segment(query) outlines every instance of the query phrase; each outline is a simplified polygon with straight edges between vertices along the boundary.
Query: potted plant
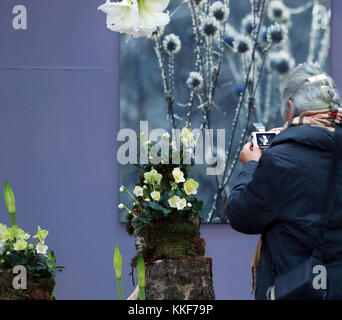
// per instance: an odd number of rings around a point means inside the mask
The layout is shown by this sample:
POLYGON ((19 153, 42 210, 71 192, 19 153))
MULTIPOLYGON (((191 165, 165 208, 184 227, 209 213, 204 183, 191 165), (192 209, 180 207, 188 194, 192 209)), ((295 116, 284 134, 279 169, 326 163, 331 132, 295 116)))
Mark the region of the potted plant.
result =
MULTIPOLYGON (((180 299, 195 298, 196 294, 189 295, 184 293, 184 289, 176 290, 166 290, 176 282, 168 281, 168 273, 172 273, 173 267, 178 270, 180 279, 186 279, 183 284, 178 283, 178 287, 190 288, 192 283, 196 288, 196 276, 199 281, 203 280, 199 273, 205 274, 207 288, 203 291, 203 284, 197 283, 197 287, 202 287, 200 291, 205 293, 196 298, 203 299, 209 299, 214 297, 211 274, 211 258, 203 258, 205 251, 205 241, 200 236, 200 226, 201 218, 200 213, 204 203, 196 197, 199 183, 189 176, 190 163, 186 165, 183 154, 191 154, 196 143, 196 139, 191 129, 183 127, 180 137, 180 145, 173 141, 169 144, 170 135, 165 133, 162 138, 167 145, 169 161, 163 161, 159 164, 153 164, 153 158, 146 164, 140 167, 141 171, 138 182, 132 193, 124 186, 119 187, 121 192, 127 192, 133 200, 133 206, 129 208, 121 203, 118 208, 128 211, 126 229, 128 233, 135 236, 137 252, 131 263, 132 267, 136 267, 136 260, 141 252, 147 262, 146 277, 146 299, 162 297, 180 299), (159 283, 159 288, 163 287, 163 293, 155 289, 155 280, 159 277, 163 284, 159 283), (179 154, 180 163, 176 164, 171 160, 175 153, 179 154), (190 272, 194 268, 198 271, 197 275, 190 272), (176 294, 170 297, 167 292, 176 294)), ((147 141, 148 154, 152 154, 155 143, 147 141)))
POLYGON ((5 225, 0 223, 0 300, 46 300, 55 299, 55 292, 54 294, 56 272, 62 271, 63 267, 57 267, 54 252, 47 247, 46 242, 46 238, 49 232, 38 226, 36 235, 32 236, 17 225, 15 202, 14 194, 9 184, 5 180, 4 187, 4 197, 11 219, 11 228, 5 225), (18 281, 14 280, 18 276, 18 281))

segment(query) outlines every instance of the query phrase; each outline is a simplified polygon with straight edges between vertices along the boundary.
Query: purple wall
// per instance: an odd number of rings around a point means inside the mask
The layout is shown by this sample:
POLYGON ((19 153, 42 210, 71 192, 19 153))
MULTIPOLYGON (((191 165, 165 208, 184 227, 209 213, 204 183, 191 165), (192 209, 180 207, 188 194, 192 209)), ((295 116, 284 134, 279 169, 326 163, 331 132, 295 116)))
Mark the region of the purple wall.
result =
MULTIPOLYGON (((17 202, 18 222, 32 234, 37 223, 50 230, 48 245, 54 248, 59 264, 66 266, 66 270, 58 276, 57 299, 112 299, 117 297, 112 262, 113 249, 117 240, 124 258, 124 289, 126 296, 131 289, 129 261, 134 254, 133 239, 127 235, 119 221, 117 209, 118 169, 116 165, 116 134, 119 127, 119 58, 118 37, 105 29, 104 16, 95 10, 104 0, 89 1, 79 0, 67 1, 21 0, 18 4, 26 5, 28 12, 28 30, 16 30, 12 28, 12 7, 17 4, 12 0, 2 0, 0 4, 0 40, 2 44, 0 55, 0 182, 7 178, 15 191, 17 202)), ((214 279, 217 299, 250 299, 250 262, 258 236, 245 236, 234 231, 227 225, 203 225, 201 234, 207 241, 207 256, 213 257, 214 279)), ((333 32, 332 72, 336 79, 338 86, 342 87, 342 64, 339 60, 342 51, 337 32, 333 32)), ((333 30, 342 29, 342 1, 333 0, 333 30)), ((0 200, 0 221, 10 224, 4 203, 0 200)))

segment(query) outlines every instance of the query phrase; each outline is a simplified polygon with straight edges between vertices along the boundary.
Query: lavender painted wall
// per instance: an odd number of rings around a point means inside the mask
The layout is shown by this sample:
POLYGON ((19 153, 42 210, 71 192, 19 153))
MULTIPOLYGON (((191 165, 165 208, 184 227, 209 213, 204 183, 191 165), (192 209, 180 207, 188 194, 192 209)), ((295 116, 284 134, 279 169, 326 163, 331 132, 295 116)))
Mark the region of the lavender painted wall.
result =
MULTIPOLYGON (((112 267, 112 257, 115 241, 119 243, 124 259, 124 289, 126 296, 132 288, 129 272, 129 261, 134 253, 133 239, 126 234, 117 214, 117 198, 118 170, 116 164, 116 134, 119 127, 119 58, 118 37, 105 29, 104 16, 95 9, 103 0, 90 1, 78 0, 69 1, 23 0, 18 2, 11 0, 2 0, 0 4, 0 39, 2 46, 0 53, 0 180, 8 179, 15 190, 19 223, 32 234, 37 223, 51 231, 48 244, 55 249, 59 264, 66 266, 66 270, 58 276, 57 299, 116 299, 115 281, 112 267), (12 8, 17 4, 26 5, 28 12, 28 30, 14 30, 12 26, 12 8)), ((214 281, 217 299, 250 299, 250 261, 258 237, 239 234, 226 225, 204 225, 201 232, 207 243, 207 256, 213 257, 214 281)), ((340 60, 342 48, 338 32, 342 27, 342 1, 333 0, 333 36, 332 72, 340 89, 342 85, 342 64, 340 60)), ((0 200, 0 222, 10 223, 4 203, 0 200)))

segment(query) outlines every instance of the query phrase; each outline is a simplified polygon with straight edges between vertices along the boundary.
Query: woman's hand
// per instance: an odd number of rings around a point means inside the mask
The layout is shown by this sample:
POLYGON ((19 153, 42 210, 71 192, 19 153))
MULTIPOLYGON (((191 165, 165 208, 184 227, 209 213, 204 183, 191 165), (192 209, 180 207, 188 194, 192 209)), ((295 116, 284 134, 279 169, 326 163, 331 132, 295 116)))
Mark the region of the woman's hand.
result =
POLYGON ((252 146, 254 145, 250 142, 249 142, 246 144, 245 145, 240 153, 240 161, 243 165, 248 162, 251 161, 256 161, 258 162, 262 154, 262 150, 258 147, 260 146, 252 146))

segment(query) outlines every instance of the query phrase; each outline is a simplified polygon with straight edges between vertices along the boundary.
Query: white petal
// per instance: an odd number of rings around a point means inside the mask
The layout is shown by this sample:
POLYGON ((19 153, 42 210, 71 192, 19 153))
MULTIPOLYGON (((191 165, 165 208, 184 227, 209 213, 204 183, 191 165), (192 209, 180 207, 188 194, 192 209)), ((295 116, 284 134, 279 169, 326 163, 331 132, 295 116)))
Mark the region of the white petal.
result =
POLYGON ((170 0, 143 0, 144 2, 144 3, 148 9, 157 12, 161 12, 165 10, 168 7, 170 0))

